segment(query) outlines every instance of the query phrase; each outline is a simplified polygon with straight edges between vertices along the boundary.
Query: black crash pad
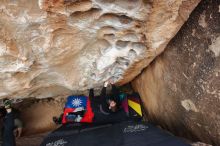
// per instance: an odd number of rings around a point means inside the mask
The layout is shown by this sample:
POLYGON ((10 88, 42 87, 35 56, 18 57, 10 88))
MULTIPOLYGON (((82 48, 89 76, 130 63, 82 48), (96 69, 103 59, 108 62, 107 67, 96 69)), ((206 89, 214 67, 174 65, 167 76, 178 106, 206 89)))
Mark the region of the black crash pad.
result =
POLYGON ((92 124, 81 124, 79 123, 64 125, 48 135, 44 140, 41 145, 42 146, 99 146, 188 146, 190 145, 185 143, 176 137, 171 135, 168 133, 148 123, 144 122, 136 122, 126 121, 121 123, 113 124, 98 125, 92 124))

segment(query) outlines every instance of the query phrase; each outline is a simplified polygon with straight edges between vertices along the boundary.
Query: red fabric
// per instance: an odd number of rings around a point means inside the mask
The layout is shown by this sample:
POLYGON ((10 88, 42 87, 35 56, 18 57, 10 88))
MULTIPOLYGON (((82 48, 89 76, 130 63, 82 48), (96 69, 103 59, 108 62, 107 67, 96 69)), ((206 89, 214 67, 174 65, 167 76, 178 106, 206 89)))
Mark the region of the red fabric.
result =
POLYGON ((73 112, 75 110, 72 108, 65 108, 64 111, 62 119, 62 124, 64 124, 68 121, 66 121, 66 117, 67 113, 73 112))
POLYGON ((84 116, 81 121, 81 122, 85 122, 90 123, 93 121, 94 115, 94 114, 91 107, 91 103, 89 99, 87 101, 87 110, 84 116))
MULTIPOLYGON (((91 123, 92 123, 94 115, 94 114, 91 107, 91 103, 88 97, 86 98, 88 98, 87 103, 86 112, 84 116, 81 120, 80 122, 91 123)), ((62 119, 62 124, 68 123, 67 122, 66 117, 67 113, 73 112, 75 109, 73 108, 65 108, 64 111, 62 119)))

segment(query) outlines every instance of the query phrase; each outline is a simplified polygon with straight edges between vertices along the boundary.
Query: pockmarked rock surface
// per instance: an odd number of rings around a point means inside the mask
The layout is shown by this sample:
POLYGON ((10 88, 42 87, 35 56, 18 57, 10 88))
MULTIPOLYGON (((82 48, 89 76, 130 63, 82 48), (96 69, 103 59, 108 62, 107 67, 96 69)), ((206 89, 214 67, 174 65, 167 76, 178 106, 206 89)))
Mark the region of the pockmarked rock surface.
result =
POLYGON ((178 135, 190 138, 195 141, 198 140, 214 145, 220 145, 220 57, 219 53, 220 49, 220 10, 219 12, 220 1, 212 0, 207 1, 202 1, 194 11, 193 11, 188 20, 167 47, 163 54, 156 58, 154 62, 145 69, 141 75, 134 80, 132 84, 140 94, 144 103, 145 108, 147 112, 149 120, 159 124, 163 127, 178 135))
MULTIPOLYGON (((8 97, 13 98, 25 98, 30 97, 43 98, 71 94, 93 87, 100 87, 104 81, 111 79, 116 82, 123 84, 130 81, 159 54, 162 52, 169 41, 176 33, 187 19, 191 12, 200 0, 159 0, 155 1, 139 0, 37 0, 0 0, 0 98, 8 97)), ((220 54, 217 50, 216 55, 220 54)))

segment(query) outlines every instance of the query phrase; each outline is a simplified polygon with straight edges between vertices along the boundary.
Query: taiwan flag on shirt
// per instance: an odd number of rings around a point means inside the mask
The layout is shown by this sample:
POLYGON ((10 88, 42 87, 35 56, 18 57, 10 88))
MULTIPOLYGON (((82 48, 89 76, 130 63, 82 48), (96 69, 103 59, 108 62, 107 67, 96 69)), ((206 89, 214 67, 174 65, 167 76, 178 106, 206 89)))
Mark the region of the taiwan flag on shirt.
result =
POLYGON ((94 113, 92 111, 90 101, 88 97, 86 96, 69 96, 67 99, 67 101, 65 105, 64 112, 63 116, 62 121, 63 124, 67 123, 66 116, 70 113, 79 112, 77 111, 85 110, 85 114, 84 115, 80 121, 80 122, 84 122, 91 123, 93 119, 94 115, 94 113))

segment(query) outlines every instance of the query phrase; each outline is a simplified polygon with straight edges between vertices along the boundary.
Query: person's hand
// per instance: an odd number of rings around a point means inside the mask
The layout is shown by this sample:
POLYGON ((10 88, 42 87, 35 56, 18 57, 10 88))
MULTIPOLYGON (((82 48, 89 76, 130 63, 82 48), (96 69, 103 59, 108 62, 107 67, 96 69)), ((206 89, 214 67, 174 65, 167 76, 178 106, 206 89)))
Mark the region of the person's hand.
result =
POLYGON ((113 79, 110 79, 109 82, 112 86, 114 83, 113 79))
POLYGON ((104 87, 107 87, 109 83, 110 82, 106 81, 104 83, 104 87))
POLYGON ((18 137, 18 132, 17 128, 13 130, 13 133, 16 138, 18 137))

